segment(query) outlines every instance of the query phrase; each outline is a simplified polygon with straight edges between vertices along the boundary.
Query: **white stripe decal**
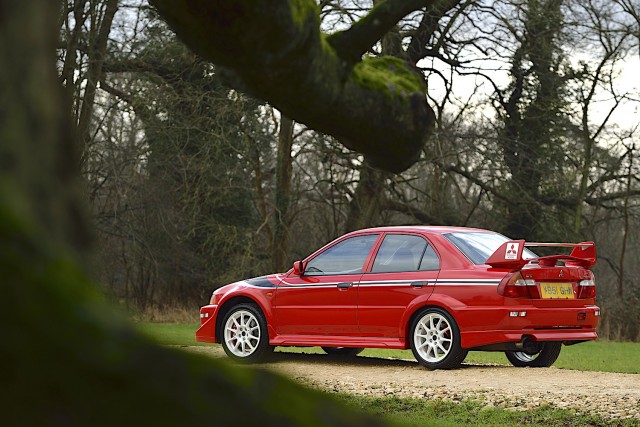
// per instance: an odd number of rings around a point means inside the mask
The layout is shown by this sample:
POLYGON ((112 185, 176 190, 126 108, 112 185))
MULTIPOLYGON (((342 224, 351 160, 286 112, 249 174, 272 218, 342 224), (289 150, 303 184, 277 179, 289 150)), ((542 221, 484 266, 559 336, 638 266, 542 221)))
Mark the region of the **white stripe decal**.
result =
MULTIPOLYGON (((410 286, 415 282, 426 282, 425 286, 497 286, 501 280, 489 279, 446 279, 438 280, 432 279, 428 280, 422 279, 412 279, 410 280, 361 281, 352 283, 355 286, 361 285, 367 287, 382 287, 405 286, 410 286)), ((314 284, 296 284, 283 281, 277 286, 285 285, 290 288, 306 288, 311 287, 316 288, 335 287, 340 283, 345 283, 343 282, 322 283, 314 284)), ((241 282, 247 286, 258 288, 265 288, 252 285, 245 282, 241 282)))
POLYGON ((393 283, 387 283, 371 282, 369 283, 365 282, 361 282, 359 285, 366 287, 380 287, 409 286, 411 282, 393 283))
POLYGON ((499 285, 500 281, 486 282, 464 281, 458 281, 444 282, 438 281, 435 286, 495 286, 499 285))
POLYGON ((500 280, 490 279, 438 279, 436 285, 440 285, 447 286, 451 285, 464 286, 495 286, 500 284, 500 280))
MULTIPOLYGON (((299 288, 312 287, 316 288, 321 287, 335 287, 340 283, 345 283, 343 282, 328 283, 310 284, 293 284, 286 282, 283 281, 280 285, 284 284, 288 286, 286 287, 293 288, 299 288)), ((356 284, 355 282, 354 285, 356 284)))

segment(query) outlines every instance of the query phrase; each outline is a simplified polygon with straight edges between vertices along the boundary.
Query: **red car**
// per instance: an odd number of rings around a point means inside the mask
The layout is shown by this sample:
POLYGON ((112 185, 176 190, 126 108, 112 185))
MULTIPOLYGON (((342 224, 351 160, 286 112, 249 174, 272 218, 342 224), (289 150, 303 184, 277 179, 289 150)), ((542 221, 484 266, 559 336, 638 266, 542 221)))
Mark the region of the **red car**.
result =
POLYGON ((201 325, 195 335, 198 342, 221 343, 228 356, 237 360, 258 361, 276 346, 320 346, 328 353, 354 355, 366 348, 411 349, 418 362, 430 369, 456 368, 470 351, 503 351, 514 366, 546 367, 552 365, 559 355, 562 344, 569 345, 595 339, 600 310, 595 304, 595 279, 590 269, 596 260, 594 243, 530 243, 523 240, 512 240, 492 231, 458 227, 403 226, 365 229, 347 234, 326 245, 302 261, 296 261, 289 272, 240 281, 217 289, 200 312, 201 325), (530 246, 572 247, 570 255, 537 256, 529 250, 530 246))

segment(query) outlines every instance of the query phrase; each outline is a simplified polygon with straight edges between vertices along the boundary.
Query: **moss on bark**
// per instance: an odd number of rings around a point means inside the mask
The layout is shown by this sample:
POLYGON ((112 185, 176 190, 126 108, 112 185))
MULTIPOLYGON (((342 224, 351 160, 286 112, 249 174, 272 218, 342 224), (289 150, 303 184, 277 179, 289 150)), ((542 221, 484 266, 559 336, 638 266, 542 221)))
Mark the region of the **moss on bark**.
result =
POLYGON ((399 97, 400 99, 408 102, 410 93, 424 93, 426 89, 424 82, 415 72, 411 71, 405 61, 395 57, 384 56, 368 58, 356 64, 350 77, 352 81, 361 86, 375 92, 380 92, 389 97, 399 97))

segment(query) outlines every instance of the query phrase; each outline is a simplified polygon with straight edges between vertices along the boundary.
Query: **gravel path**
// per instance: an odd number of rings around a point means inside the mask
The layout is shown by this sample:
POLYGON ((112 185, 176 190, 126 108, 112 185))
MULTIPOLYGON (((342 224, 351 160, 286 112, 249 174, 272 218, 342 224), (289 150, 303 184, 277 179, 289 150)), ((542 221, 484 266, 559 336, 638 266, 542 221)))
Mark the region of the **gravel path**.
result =
MULTIPOLYGON (((257 366, 276 371, 297 381, 323 390, 369 396, 390 396, 441 399, 457 401, 472 399, 483 402, 487 408, 495 406, 515 410, 526 410, 546 404, 560 408, 570 408, 578 412, 614 418, 631 418, 640 419, 640 375, 598 372, 589 372, 550 368, 520 368, 498 365, 478 365, 466 364, 460 369, 445 371, 429 371, 419 366, 416 361, 362 357, 345 359, 315 354, 278 353, 273 361, 257 366)), ((188 347, 189 350, 215 357, 225 357, 220 346, 188 347)))

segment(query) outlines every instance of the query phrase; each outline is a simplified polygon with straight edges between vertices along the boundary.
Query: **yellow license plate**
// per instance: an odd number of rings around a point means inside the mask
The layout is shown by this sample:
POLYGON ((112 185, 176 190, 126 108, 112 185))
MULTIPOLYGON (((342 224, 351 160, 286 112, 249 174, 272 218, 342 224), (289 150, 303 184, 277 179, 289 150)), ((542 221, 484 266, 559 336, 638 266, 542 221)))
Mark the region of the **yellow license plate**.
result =
POLYGON ((568 283, 541 283, 540 285, 541 297, 544 299, 574 299, 575 297, 572 284, 568 283))

